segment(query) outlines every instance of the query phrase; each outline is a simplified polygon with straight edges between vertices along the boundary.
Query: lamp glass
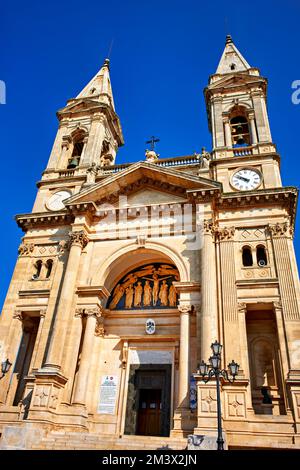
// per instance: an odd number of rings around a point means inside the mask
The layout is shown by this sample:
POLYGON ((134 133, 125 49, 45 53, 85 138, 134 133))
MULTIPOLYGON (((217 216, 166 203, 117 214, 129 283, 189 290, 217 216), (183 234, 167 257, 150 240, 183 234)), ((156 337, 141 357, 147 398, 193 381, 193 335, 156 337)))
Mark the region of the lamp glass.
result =
POLYGON ((213 355, 215 356, 211 356, 209 360, 211 364, 211 366, 215 369, 219 369, 220 367, 220 358, 221 357, 213 355))
POLYGON ((228 367, 232 376, 234 377, 238 374, 239 366, 233 359, 232 362, 228 364, 228 367))
POLYGON ((6 374, 9 370, 11 365, 12 365, 8 359, 8 357, 6 360, 1 363, 1 370, 2 374, 6 374))
POLYGON ((203 359, 200 364, 199 363, 198 368, 200 375, 205 376, 207 373, 208 367, 206 363, 205 363, 203 359))
POLYGON ((211 348, 212 350, 214 355, 219 355, 221 354, 222 346, 217 340, 215 342, 211 344, 211 348))

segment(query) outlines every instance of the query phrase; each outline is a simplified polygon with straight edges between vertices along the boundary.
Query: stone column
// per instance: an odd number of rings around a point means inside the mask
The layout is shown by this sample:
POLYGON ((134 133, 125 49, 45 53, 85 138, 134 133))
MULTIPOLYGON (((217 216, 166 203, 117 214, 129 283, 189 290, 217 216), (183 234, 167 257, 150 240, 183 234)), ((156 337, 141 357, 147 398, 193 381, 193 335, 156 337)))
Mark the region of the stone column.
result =
POLYGON ((218 97, 214 97, 212 100, 212 108, 214 116, 215 130, 215 144, 216 148, 220 147, 224 147, 224 132, 222 116, 222 98, 223 97, 219 96, 218 97))
POLYGON ((94 162, 99 165, 100 161, 101 151, 105 133, 106 118, 104 114, 100 113, 94 113, 93 119, 90 130, 88 140, 85 146, 84 155, 83 153, 81 164, 89 166, 94 162))
MULTIPOLYGON (((222 316, 224 328, 224 341, 223 348, 226 365, 233 359, 241 365, 240 371, 242 372, 243 365, 241 361, 240 340, 240 336, 238 316, 238 305, 236 283, 235 261, 234 244, 234 235, 235 231, 234 227, 224 227, 217 230, 217 239, 219 244, 220 260, 219 270, 220 269, 222 304, 222 316)), ((218 338, 222 342, 222 338, 218 338)))
POLYGON ((248 115, 250 125, 251 139, 251 144, 253 145, 257 144, 257 134, 255 122, 254 113, 253 115, 252 113, 248 115))
POLYGON ((97 325, 97 320, 101 315, 101 310, 99 306, 82 310, 81 314, 86 317, 86 324, 81 354, 79 370, 77 375, 77 379, 75 388, 74 395, 72 402, 76 405, 86 405, 86 394, 88 382, 90 366, 93 349, 96 325, 97 325))
POLYGON ((261 91, 257 91, 252 93, 253 105, 256 118, 257 129, 258 135, 258 139, 260 143, 265 142, 271 142, 271 137, 269 131, 268 122, 266 121, 266 117, 264 114, 264 110, 262 102, 265 99, 261 91))
POLYGON ((67 137, 63 137, 61 147, 62 148, 61 153, 59 164, 60 165, 58 165, 60 169, 66 169, 67 167, 68 152, 71 141, 71 139, 68 135, 67 137))
POLYGON ((300 376, 300 357, 297 334, 300 326, 300 306, 299 285, 295 268, 294 252, 291 248, 292 242, 292 230, 288 222, 278 223, 269 227, 269 231, 272 239, 276 269, 279 282, 280 298, 282 306, 283 320, 283 324, 288 346, 288 355, 290 370, 289 375, 294 374, 292 371, 294 370, 299 381, 300 376))
POLYGON ((229 120, 229 116, 228 118, 227 116, 223 118, 223 120, 225 131, 225 141, 226 147, 232 147, 232 139, 230 125, 229 120))
POLYGON ((201 253, 201 299, 200 348, 200 355, 199 360, 207 361, 211 354, 211 343, 218 338, 218 330, 217 326, 218 308, 217 299, 218 301, 216 265, 216 257, 214 239, 214 231, 213 222, 205 220, 203 229, 203 243, 201 253))
POLYGON ((34 358, 32 362, 33 366, 31 367, 34 369, 41 367, 41 366, 43 351, 40 347, 41 340, 44 322, 46 313, 46 309, 41 309, 39 313, 40 317, 39 325, 35 343, 35 349, 34 347, 35 353, 34 358))
POLYGON ((178 402, 178 407, 183 408, 188 408, 189 404, 189 362, 190 340, 190 321, 191 305, 178 305, 178 309, 180 312, 180 345, 179 368, 179 379, 178 402))
POLYGON ((81 252, 88 242, 87 234, 84 231, 70 232, 70 250, 62 286, 55 317, 55 321, 47 357, 44 367, 49 368, 56 371, 60 371, 62 367, 63 349, 65 342, 69 317, 73 299, 79 267, 81 252))

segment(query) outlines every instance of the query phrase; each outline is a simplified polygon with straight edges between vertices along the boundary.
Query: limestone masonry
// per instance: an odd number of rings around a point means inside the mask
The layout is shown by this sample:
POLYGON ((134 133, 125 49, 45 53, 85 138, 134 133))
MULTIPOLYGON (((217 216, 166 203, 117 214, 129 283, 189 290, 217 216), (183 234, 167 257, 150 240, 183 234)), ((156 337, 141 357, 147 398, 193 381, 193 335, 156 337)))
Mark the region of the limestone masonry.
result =
POLYGON ((250 66, 227 35, 225 48, 216 72, 211 76, 204 92, 213 150, 172 158, 160 158, 153 146, 139 162, 118 165, 116 161, 117 150, 124 142, 121 125, 114 105, 108 60, 82 91, 57 112, 59 127, 48 163, 40 181, 32 212, 16 216, 17 224, 24 232, 15 269, 1 316, 0 341, 1 361, 9 360, 13 365, 0 381, 0 449, 155 449, 167 446, 171 449, 185 449, 188 435, 204 435, 208 443, 217 437, 216 385, 213 380, 205 384, 197 372, 197 365, 211 355, 210 345, 217 339, 223 344, 222 368, 234 359, 241 367, 234 383, 223 380, 221 385, 222 423, 226 447, 230 449, 300 449, 300 306, 299 283, 293 244, 293 232, 296 213, 297 188, 281 186, 280 157, 271 136, 266 104, 267 82, 258 69, 250 66))

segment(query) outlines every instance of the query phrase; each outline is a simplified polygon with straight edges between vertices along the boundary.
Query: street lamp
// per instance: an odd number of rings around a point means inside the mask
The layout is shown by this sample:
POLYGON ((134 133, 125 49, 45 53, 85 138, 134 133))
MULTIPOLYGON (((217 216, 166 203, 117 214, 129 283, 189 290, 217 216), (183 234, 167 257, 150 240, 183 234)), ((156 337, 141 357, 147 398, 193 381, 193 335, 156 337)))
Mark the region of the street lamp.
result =
POLYGON ((4 377, 5 375, 9 370, 12 364, 9 360, 8 357, 6 360, 1 363, 1 367, 2 377, 1 375, 0 379, 4 377))
POLYGON ((233 379, 230 378, 226 369, 221 369, 221 356, 222 346, 217 340, 211 344, 211 347, 213 354, 209 359, 209 365, 202 360, 198 367, 197 373, 202 376, 202 380, 206 383, 214 376, 216 377, 217 395, 217 409, 218 429, 217 446, 217 450, 224 450, 224 441, 222 435, 221 412, 220 384, 220 376, 232 383, 234 381, 239 369, 239 365, 233 360, 228 365, 229 372, 233 379))

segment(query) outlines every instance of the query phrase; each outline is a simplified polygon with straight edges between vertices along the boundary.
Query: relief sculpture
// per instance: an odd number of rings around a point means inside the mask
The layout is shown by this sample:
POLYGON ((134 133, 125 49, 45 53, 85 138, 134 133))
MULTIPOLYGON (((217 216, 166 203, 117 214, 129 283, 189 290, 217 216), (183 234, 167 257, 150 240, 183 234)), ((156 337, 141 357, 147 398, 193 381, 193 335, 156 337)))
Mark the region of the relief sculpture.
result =
POLYGON ((111 310, 118 309, 128 309, 159 308, 176 307, 177 303, 177 296, 173 281, 179 281, 179 273, 175 266, 167 264, 154 263, 154 264, 143 266, 125 275, 118 283, 113 290, 108 305, 111 310))

